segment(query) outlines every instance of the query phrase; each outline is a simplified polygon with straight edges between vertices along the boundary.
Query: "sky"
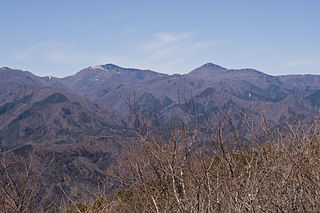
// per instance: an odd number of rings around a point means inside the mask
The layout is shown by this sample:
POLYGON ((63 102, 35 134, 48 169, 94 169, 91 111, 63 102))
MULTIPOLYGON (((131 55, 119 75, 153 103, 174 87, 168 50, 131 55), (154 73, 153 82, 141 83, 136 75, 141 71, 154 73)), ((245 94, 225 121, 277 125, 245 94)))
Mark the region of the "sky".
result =
POLYGON ((12 68, 26 70, 40 76, 50 75, 60 77, 72 75, 86 67, 110 63, 120 66, 154 70, 158 72, 171 74, 175 73, 184 74, 206 63, 210 62, 228 68, 236 69, 241 68, 253 68, 271 75, 298 74, 320 74, 320 1, 316 0, 176 0, 139 0, 133 1, 115 0, 0 0, 0 67, 6 66, 12 68))

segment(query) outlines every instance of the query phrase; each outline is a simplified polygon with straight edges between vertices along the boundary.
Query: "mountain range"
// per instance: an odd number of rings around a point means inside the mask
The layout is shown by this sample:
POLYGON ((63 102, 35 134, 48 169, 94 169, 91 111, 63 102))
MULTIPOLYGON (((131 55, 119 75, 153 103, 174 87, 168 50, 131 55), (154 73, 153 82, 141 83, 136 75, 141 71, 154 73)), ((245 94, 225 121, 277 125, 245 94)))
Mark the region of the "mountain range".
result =
POLYGON ((177 74, 169 75, 147 70, 124 68, 111 64, 93 66, 86 68, 71 76, 63 78, 37 76, 29 72, 4 67, 0 68, 0 147, 2 151, 13 151, 20 154, 32 149, 37 154, 35 160, 41 169, 52 164, 48 172, 42 175, 42 183, 47 188, 44 192, 46 198, 58 196, 54 185, 64 183, 72 192, 72 185, 81 185, 92 186, 117 158, 124 144, 129 141, 133 141, 134 131, 129 121, 132 106, 147 117, 156 115, 161 123, 167 124, 175 119, 185 110, 190 119, 196 111, 200 121, 204 121, 211 114, 225 110, 231 104, 233 110, 254 110, 259 109, 268 119, 279 122, 287 116, 294 116, 307 122, 312 121, 317 114, 320 103, 320 75, 294 75, 272 76, 253 69, 228 69, 211 63, 207 63, 183 75, 177 74), (186 103, 192 100, 192 110, 186 103), (86 175, 83 177, 84 170, 86 175))
POLYGON ((176 74, 169 75, 147 70, 124 68, 111 64, 88 67, 71 76, 63 78, 47 77, 40 77, 28 72, 4 67, 0 69, 0 144, 2 149, 7 149, 23 143, 50 141, 73 141, 84 136, 101 136, 117 134, 121 134, 128 129, 128 117, 130 113, 130 105, 133 105, 146 116, 155 115, 164 123, 168 122, 179 114, 186 101, 192 100, 199 117, 224 109, 227 103, 232 103, 232 107, 236 109, 260 109, 269 118, 277 121, 289 113, 293 113, 312 120, 320 104, 320 75, 299 75, 271 76, 253 69, 228 69, 211 63, 207 63, 183 75, 176 74))

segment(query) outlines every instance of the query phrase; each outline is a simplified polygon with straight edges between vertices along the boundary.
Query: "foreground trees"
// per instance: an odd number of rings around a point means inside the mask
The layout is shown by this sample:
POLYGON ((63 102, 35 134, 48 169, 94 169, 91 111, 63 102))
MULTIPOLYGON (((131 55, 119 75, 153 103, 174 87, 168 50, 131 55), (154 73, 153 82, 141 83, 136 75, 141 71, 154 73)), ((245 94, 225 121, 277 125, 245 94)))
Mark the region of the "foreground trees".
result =
POLYGON ((5 154, 0 157, 0 211, 4 213, 10 212, 19 213, 27 213, 35 211, 36 209, 40 209, 38 205, 39 201, 39 183, 36 181, 32 171, 31 156, 12 155, 8 156, 5 154))
POLYGON ((134 212, 294 212, 317 212, 320 207, 320 190, 319 141, 311 141, 307 144, 272 145, 268 144, 259 148, 246 151, 239 151, 227 154, 228 162, 221 154, 211 159, 197 155, 186 156, 181 147, 160 149, 149 148, 142 157, 135 157, 127 162, 132 176, 130 186, 118 191, 116 203, 110 210, 126 212, 134 209, 134 212))
MULTIPOLYGON (((264 120, 260 126, 264 134, 257 134, 249 131, 246 139, 240 139, 240 131, 236 130, 232 117, 225 114, 212 130, 208 132, 207 138, 202 138, 194 128, 190 130, 184 124, 170 133, 168 138, 158 133, 152 133, 147 123, 137 118, 136 122, 139 135, 139 144, 130 148, 118 170, 118 176, 124 187, 117 192, 116 198, 111 201, 107 212, 247 212, 317 212, 320 208, 320 136, 319 125, 316 121, 313 125, 305 126, 298 123, 294 126, 284 123, 281 130, 276 128, 270 129, 264 120), (205 139, 210 139, 211 145, 205 145, 200 143, 205 139), (257 142, 259 138, 265 142, 262 144, 257 142)), ((247 127, 252 127, 253 123, 249 120, 247 127)))

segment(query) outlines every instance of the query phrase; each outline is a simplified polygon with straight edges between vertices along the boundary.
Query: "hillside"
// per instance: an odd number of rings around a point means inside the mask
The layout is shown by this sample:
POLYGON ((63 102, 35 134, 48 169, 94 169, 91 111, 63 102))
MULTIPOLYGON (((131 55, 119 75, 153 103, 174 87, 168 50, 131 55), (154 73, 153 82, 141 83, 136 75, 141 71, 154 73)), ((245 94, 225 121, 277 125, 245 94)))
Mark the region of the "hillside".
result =
MULTIPOLYGON (((94 190, 98 183, 105 184, 106 189, 110 194, 121 185, 116 177, 112 176, 105 180, 105 174, 121 161, 128 148, 136 146, 138 142, 135 131, 137 121, 128 119, 133 115, 132 106, 136 109, 137 113, 153 124, 159 124, 160 129, 167 129, 163 134, 167 137, 175 124, 181 124, 181 117, 193 129, 197 121, 199 128, 199 137, 203 139, 199 144, 192 141, 190 145, 192 149, 199 151, 203 144, 204 153, 210 153, 211 142, 206 135, 208 131, 208 125, 217 125, 222 118, 231 118, 235 129, 224 127, 226 132, 239 131, 239 138, 244 138, 244 144, 248 145, 248 137, 251 133, 247 126, 242 127, 242 121, 252 115, 257 120, 266 122, 255 123, 255 130, 263 129, 265 124, 270 124, 270 132, 289 121, 300 120, 302 124, 310 124, 314 119, 320 105, 320 75, 304 75, 272 76, 253 69, 228 69, 214 64, 208 63, 183 75, 176 74, 172 75, 158 73, 153 71, 119 67, 111 64, 88 67, 73 75, 65 78, 39 77, 29 72, 7 68, 0 68, 0 146, 3 155, 22 157, 32 154, 33 171, 41 187, 39 202, 45 202, 44 207, 48 209, 55 208, 53 203, 59 202, 66 194, 94 190)), ((155 125, 141 131, 156 131, 155 125)), ((259 135, 260 142, 268 142, 264 136, 259 135)))

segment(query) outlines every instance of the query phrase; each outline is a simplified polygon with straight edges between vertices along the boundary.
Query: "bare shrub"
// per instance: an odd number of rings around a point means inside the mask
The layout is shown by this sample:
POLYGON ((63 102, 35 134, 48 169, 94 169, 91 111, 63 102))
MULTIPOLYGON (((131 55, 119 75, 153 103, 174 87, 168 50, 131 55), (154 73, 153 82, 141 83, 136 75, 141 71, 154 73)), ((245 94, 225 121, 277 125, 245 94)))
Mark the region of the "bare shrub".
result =
POLYGON ((261 119, 260 124, 243 111, 243 124, 236 123, 231 114, 223 113, 218 122, 212 123, 206 135, 201 135, 197 129, 188 128, 184 122, 179 127, 170 131, 169 137, 165 137, 153 128, 136 114, 136 124, 139 135, 139 143, 130 147, 119 166, 117 174, 124 187, 118 191, 108 208, 108 212, 317 212, 320 208, 320 163, 320 150, 319 125, 317 121, 310 125, 304 125, 298 122, 294 125, 287 123, 280 128, 270 127, 265 119, 261 119), (203 145, 204 140, 211 141, 211 146, 203 145), (245 128, 246 137, 243 137, 241 128, 245 128), (259 125, 260 132, 255 125, 259 125))
POLYGON ((26 213, 35 211, 38 207, 39 202, 38 198, 39 192, 39 185, 34 178, 32 168, 31 155, 16 155, 3 153, 0 160, 0 206, 1 212, 7 212, 26 213))

